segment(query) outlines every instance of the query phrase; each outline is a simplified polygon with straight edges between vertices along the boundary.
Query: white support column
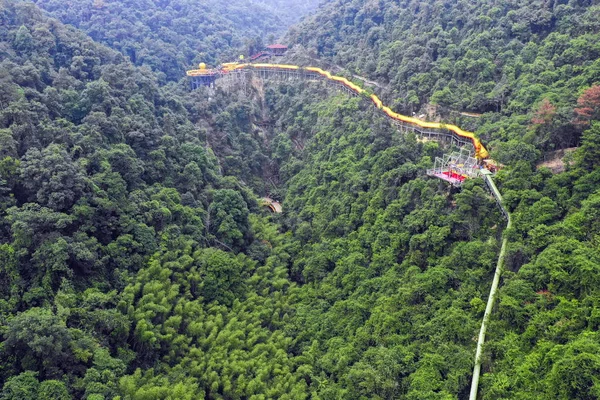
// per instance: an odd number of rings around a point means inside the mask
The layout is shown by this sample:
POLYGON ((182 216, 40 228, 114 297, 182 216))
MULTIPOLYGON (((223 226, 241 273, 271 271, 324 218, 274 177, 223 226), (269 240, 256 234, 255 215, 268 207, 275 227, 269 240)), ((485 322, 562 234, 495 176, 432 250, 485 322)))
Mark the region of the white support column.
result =
POLYGON ((488 299, 478 338, 473 375, 469 400, 477 400, 478 385, 481 369, 481 360, 487 327, 493 308, 496 296, 500 278, 503 268, 504 261, 508 240, 505 232, 510 229, 512 225, 511 217, 502 204, 502 196, 494 183, 490 175, 486 175, 485 179, 501 210, 507 218, 507 224, 506 229, 503 234, 504 237, 502 243, 488 299))

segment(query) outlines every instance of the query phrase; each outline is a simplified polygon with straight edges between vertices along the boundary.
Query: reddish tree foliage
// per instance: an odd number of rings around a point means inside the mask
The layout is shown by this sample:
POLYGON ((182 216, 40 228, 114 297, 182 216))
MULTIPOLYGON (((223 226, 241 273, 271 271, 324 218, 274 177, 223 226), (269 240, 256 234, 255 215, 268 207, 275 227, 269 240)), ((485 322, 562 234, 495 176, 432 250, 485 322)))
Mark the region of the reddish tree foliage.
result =
POLYGON ((536 125, 545 125, 550 123, 556 114, 556 107, 545 97, 540 104, 537 111, 536 110, 533 117, 531 120, 532 123, 536 125))
POLYGON ((584 92, 578 99, 577 106, 574 110, 577 115, 575 122, 579 124, 586 125, 590 125, 590 120, 600 118, 600 85, 595 85, 584 91, 584 92))

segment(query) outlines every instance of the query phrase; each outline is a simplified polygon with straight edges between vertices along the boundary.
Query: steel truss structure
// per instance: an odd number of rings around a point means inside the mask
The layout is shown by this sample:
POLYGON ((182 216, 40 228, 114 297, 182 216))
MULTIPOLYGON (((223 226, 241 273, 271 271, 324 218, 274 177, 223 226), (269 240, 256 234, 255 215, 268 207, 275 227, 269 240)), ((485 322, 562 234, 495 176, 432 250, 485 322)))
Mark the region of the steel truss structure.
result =
POLYGON ((481 175, 481 168, 478 164, 477 159, 473 157, 469 151, 462 147, 460 151, 444 155, 442 158, 436 157, 433 169, 427 170, 427 175, 439 178, 448 182, 457 187, 460 187, 467 178, 475 178, 481 175))

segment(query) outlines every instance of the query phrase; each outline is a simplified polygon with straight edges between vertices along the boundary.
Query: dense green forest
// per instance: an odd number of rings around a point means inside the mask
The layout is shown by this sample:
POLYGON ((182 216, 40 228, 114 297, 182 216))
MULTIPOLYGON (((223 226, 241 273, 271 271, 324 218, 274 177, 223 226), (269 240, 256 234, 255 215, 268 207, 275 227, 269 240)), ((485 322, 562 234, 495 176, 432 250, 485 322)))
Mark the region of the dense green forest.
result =
POLYGON ((433 0, 424 2, 415 0, 392 1, 337 0, 328 3, 325 9, 288 34, 289 41, 303 47, 304 51, 382 83, 390 83, 385 97, 400 111, 412 113, 429 104, 437 105, 438 112, 448 118, 448 110, 469 111, 485 114, 480 118, 459 117, 459 124, 478 131, 481 137, 496 149, 494 158, 509 163, 523 158, 534 159, 539 156, 535 149, 546 151, 578 145, 581 130, 571 124, 573 106, 581 92, 600 80, 600 4, 594 0, 518 1, 462 1, 433 0), (529 123, 532 115, 544 105, 544 100, 549 103, 551 111, 541 123, 529 123))
POLYGON ((245 90, 189 89, 182 72, 201 60, 211 63, 230 59, 277 34, 316 4, 295 2, 283 13, 275 1, 221 3, 80 1, 66 2, 0 0, 0 399, 462 399, 468 397, 478 333, 503 233, 509 240, 507 261, 484 352, 480 399, 591 399, 600 397, 600 282, 600 72, 596 50, 600 28, 598 6, 584 1, 534 3, 496 2, 333 1, 287 33, 297 52, 317 55, 391 87, 386 95, 400 111, 413 112, 431 102, 449 108, 486 112, 480 119, 457 119, 476 130, 506 167, 495 176, 514 224, 507 233, 502 215, 481 179, 469 180, 459 191, 423 174, 447 148, 400 134, 363 97, 349 98, 318 83, 251 83, 245 90), (579 145, 566 162, 566 171, 556 174, 535 164, 547 150, 579 145), (283 201, 283 214, 269 214, 256 200, 267 194, 283 201), (498 84, 501 100, 489 97, 498 84))
POLYGON ((320 4, 324 4, 329 0, 252 0, 250 1, 253 6, 259 5, 265 8, 279 16, 283 23, 289 26, 298 22, 304 17, 315 11, 320 4))
POLYGON ((168 0, 164 1, 117 0, 97 0, 68 2, 53 0, 36 0, 36 4, 64 23, 72 25, 86 32, 92 39, 120 51, 136 65, 146 65, 156 72, 160 82, 167 80, 179 80, 189 66, 204 62, 211 65, 237 58, 239 54, 256 52, 256 42, 274 41, 292 23, 316 7, 317 1, 286 0, 285 7, 275 0, 261 1, 240 0, 230 1, 209 0, 205 1, 168 0))

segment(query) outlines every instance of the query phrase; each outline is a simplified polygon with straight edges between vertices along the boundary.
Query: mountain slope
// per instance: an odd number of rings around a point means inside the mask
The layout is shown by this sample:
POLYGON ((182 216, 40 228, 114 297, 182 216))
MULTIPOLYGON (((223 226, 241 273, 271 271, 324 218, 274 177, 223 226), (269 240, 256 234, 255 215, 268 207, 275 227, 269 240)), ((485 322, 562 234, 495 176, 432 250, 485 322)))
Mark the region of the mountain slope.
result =
POLYGON ((600 20, 600 6, 593 1, 550 2, 464 1, 393 1, 340 0, 328 4, 288 34, 289 41, 368 78, 391 84, 392 90, 387 96, 397 109, 409 113, 424 107, 428 103, 439 105, 438 111, 448 119, 448 109, 489 113, 480 119, 452 114, 463 127, 476 129, 485 142, 496 141, 496 157, 507 163, 511 160, 499 143, 518 140, 543 151, 575 146, 582 131, 571 123, 576 100, 582 91, 600 80, 600 20), (527 124, 546 98, 556 111, 545 124, 527 124))
MULTIPOLYGON (((260 342, 272 342, 269 348, 249 348, 246 359, 271 359, 270 354, 284 351, 287 342, 256 321, 268 321, 250 313, 244 319, 239 311, 228 311, 230 306, 250 308, 246 294, 256 303, 265 302, 270 295, 258 294, 257 283, 245 282, 256 274, 258 261, 264 259, 265 246, 256 238, 261 224, 255 197, 236 177, 222 175, 218 160, 206 144, 206 135, 220 133, 208 118, 202 128, 191 120, 206 117, 211 106, 202 93, 191 94, 174 84, 161 88, 155 75, 147 67, 137 68, 117 52, 95 42, 81 32, 46 17, 33 3, 0 2, 1 89, 0 145, 0 357, 3 361, 0 376, 2 399, 112 398, 131 394, 166 393, 181 398, 196 398, 211 389, 210 383, 165 374, 154 377, 151 366, 164 355, 156 348, 157 341, 170 339, 176 318, 162 325, 166 298, 158 283, 165 283, 165 273, 173 268, 172 259, 187 260, 185 282, 197 282, 190 286, 168 286, 169 299, 183 306, 186 293, 190 296, 186 309, 198 324, 200 313, 221 329, 224 316, 229 312, 260 342), (178 289, 187 292, 173 298, 178 289), (153 327, 161 329, 154 338, 153 327)), ((197 340, 202 329, 192 326, 184 341, 197 340)), ((217 346, 205 359, 220 360, 224 348, 217 346)), ((262 383, 271 389, 277 385, 267 378, 262 383)), ((266 267, 259 273, 269 276, 274 268, 266 267)), ((289 385, 276 393, 288 393, 289 385)), ((247 363, 246 368, 253 370, 255 364, 247 363)))
POLYGON ((72 25, 84 31, 94 40, 107 45, 123 53, 136 65, 147 65, 155 71, 163 73, 166 80, 179 80, 190 67, 201 62, 214 64, 236 58, 246 41, 259 36, 273 35, 281 32, 285 27, 277 16, 264 8, 245 1, 231 2, 205 1, 114 1, 110 0, 65 2, 50 0, 39 0, 36 4, 64 23, 72 25))
MULTIPOLYGON (((560 109, 552 96, 538 105, 530 98, 531 115, 490 113, 477 123, 509 163, 495 178, 515 221, 511 231, 501 232, 505 222, 481 180, 468 180, 460 191, 423 174, 445 150, 437 142, 422 142, 394 130, 365 98, 331 94, 330 87, 312 82, 252 82, 243 89, 188 91, 183 83, 164 82, 178 67, 147 58, 137 67, 116 40, 113 51, 72 27, 46 17, 34 4, 0 0, 0 325, 0 398, 5 399, 269 398, 294 399, 454 399, 468 396, 476 339, 502 234, 509 238, 507 263, 484 354, 481 398, 584 399, 598 397, 599 347, 597 307, 599 302, 600 220, 600 89, 593 85, 573 104, 577 92, 560 109), (567 114, 564 132, 582 142, 562 175, 532 166, 544 142, 534 141, 560 132, 567 114), (260 193, 275 183, 274 194, 283 200, 283 214, 260 212, 250 187, 260 193), (265 167, 276 180, 263 182, 265 167)), ((125 20, 138 27, 144 53, 164 31, 145 28, 161 3, 145 3, 149 9, 102 28, 107 37, 118 38, 125 20)), ((595 60, 562 65, 570 83, 554 83, 562 90, 578 81, 582 88, 593 82, 595 60)), ((377 25, 379 9, 414 6, 410 13, 430 12, 429 19, 447 18, 430 5, 452 3, 368 2, 377 25)), ((367 20, 351 13, 354 2, 343 2, 348 17, 338 24, 340 39, 367 20)), ((598 31, 588 2, 569 3, 591 35, 598 31)), ((57 6, 75 24, 88 24, 87 15, 57 6)), ((462 3, 465 26, 476 26, 477 11, 462 3)), ((555 24, 534 34, 554 38, 551 30, 568 29, 555 24)), ((213 50, 217 55, 237 51, 233 42, 213 50)), ((165 5, 163 18, 181 16, 180 10, 165 5)), ((157 50, 179 48, 176 34, 157 50)), ((537 66, 534 58, 521 64, 521 71, 537 66)))
POLYGON ((303 18, 313 12, 322 4, 327 2, 327 0, 252 0, 252 4, 258 4, 266 8, 279 16, 286 26, 287 27, 298 22, 303 18))
POLYGON ((254 51, 256 42, 272 42, 285 31, 287 27, 318 7, 318 1, 295 1, 290 2, 237 0, 226 2, 213 0, 197 1, 178 0, 156 1, 120 1, 106 0, 65 2, 52 0, 36 0, 36 4, 64 23, 74 26, 84 31, 93 39, 121 52, 137 65, 147 65, 167 80, 180 80, 186 70, 202 62, 212 65, 237 59, 238 55, 254 51))

